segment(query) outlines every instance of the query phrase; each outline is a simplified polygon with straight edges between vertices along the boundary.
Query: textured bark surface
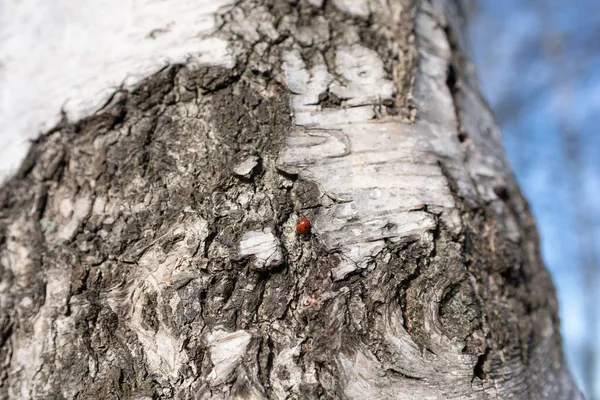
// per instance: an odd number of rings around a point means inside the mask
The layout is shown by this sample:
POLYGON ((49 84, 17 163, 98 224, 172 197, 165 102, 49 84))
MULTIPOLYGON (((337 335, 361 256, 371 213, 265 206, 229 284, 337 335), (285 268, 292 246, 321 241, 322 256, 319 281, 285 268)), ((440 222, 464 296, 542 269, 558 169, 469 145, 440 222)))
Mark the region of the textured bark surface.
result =
POLYGON ((460 37, 460 12, 447 2, 313 0, 296 2, 246 0, 218 14, 216 38, 227 41, 236 66, 173 66, 147 79, 131 91, 118 91, 100 111, 75 123, 64 121, 35 142, 19 172, 0 190, 0 398, 153 399, 453 399, 576 399, 581 397, 563 363, 554 288, 539 256, 537 230, 503 155, 498 129, 482 98, 460 37), (294 224, 304 216, 313 222, 312 235, 297 235, 294 224))

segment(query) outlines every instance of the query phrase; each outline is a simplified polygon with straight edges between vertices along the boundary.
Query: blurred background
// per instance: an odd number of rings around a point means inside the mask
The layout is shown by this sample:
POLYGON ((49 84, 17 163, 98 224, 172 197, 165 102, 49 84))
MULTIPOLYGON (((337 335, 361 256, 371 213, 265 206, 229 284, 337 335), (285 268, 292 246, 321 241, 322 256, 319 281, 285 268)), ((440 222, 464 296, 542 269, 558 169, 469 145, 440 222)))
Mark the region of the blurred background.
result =
POLYGON ((542 253, 547 267, 552 274, 558 294, 565 356, 572 372, 588 400, 600 400, 600 261, 600 136, 598 132, 600 124, 600 0, 469 0, 467 8, 469 12, 468 40, 483 90, 503 131, 505 148, 516 176, 536 218, 541 237, 542 253))

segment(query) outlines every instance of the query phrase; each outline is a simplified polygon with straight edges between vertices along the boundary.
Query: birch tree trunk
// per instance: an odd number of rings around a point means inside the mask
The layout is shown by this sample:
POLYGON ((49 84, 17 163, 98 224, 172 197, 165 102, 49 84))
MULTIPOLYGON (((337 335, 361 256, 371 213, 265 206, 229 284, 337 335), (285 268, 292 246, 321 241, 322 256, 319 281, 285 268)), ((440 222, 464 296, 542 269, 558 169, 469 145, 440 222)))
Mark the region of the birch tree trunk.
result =
MULTIPOLYGON (((455 2, 400 0, 248 0, 229 5, 212 1, 211 23, 188 37, 177 31, 186 17, 191 27, 205 2, 147 12, 173 13, 172 25, 154 27, 136 50, 167 34, 174 52, 199 39, 204 45, 187 63, 172 65, 132 85, 119 73, 121 64, 82 66, 78 73, 96 73, 88 80, 67 79, 37 102, 49 102, 53 116, 63 106, 61 122, 42 113, 18 114, 1 129, 23 128, 38 115, 57 124, 34 142, 19 170, 0 191, 0 398, 24 399, 581 399, 563 360, 554 288, 540 258, 536 227, 503 153, 499 130, 480 93, 461 36, 461 13, 455 2), (79 93, 66 100, 61 88, 119 78, 123 85, 90 99, 79 93), (294 227, 300 218, 311 219, 311 234, 299 234, 294 227)), ((139 62, 141 76, 149 66, 139 62)), ((105 35, 121 34, 106 28, 105 35)))

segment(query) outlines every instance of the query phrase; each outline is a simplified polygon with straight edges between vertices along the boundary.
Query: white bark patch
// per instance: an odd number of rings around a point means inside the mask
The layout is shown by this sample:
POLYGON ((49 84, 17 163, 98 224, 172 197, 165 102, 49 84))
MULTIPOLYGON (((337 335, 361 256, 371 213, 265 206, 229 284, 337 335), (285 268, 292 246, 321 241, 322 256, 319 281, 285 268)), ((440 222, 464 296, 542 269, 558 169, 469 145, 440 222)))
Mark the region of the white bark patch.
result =
POLYGON ((255 156, 250 156, 241 162, 237 165, 235 167, 233 171, 235 175, 246 178, 250 178, 254 169, 258 166, 259 161, 259 157, 255 156))
POLYGON ((139 256, 138 264, 142 272, 126 286, 115 288, 108 293, 106 302, 137 336, 144 351, 148 370, 158 377, 166 378, 172 383, 180 380, 180 368, 190 360, 183 346, 183 339, 172 332, 164 321, 170 316, 165 314, 169 310, 174 313, 181 299, 175 294, 168 301, 164 298, 163 291, 171 282, 196 276, 189 270, 195 268, 191 263, 199 247, 203 246, 205 240, 208 235, 208 224, 204 219, 194 218, 172 226, 165 234, 159 236, 149 243, 138 245, 123 257, 139 256), (156 312, 157 327, 149 327, 144 318, 144 311, 156 312), (156 294, 156 304, 148 304, 148 299, 151 294, 156 294), (167 253, 162 244, 166 242, 172 243, 167 253))
POLYGON ((366 48, 358 45, 340 47, 336 53, 336 71, 346 80, 343 82, 334 81, 330 87, 330 91, 342 98, 347 99, 348 106, 366 105, 373 104, 383 98, 391 98, 393 91, 393 82, 385 78, 384 64, 375 51, 366 48))
POLYGON ((212 385, 218 385, 226 381, 238 366, 247 349, 252 337, 249 333, 243 330, 239 330, 234 332, 229 332, 222 330, 216 330, 206 335, 206 341, 209 348, 210 358, 213 364, 213 368, 208 377, 212 385))
MULTIPOLYGON (((61 315, 66 312, 70 286, 71 266, 51 264, 46 266, 44 277, 46 284, 45 301, 38 311, 33 323, 33 335, 29 332, 16 327, 14 334, 10 336, 11 346, 14 350, 10 365, 12 371, 19 373, 21 378, 18 386, 11 387, 9 393, 15 398, 30 398, 33 389, 46 382, 38 373, 45 367, 45 354, 52 354, 68 345, 70 340, 75 340, 70 329, 64 327, 66 319, 61 315), (64 343, 53 339, 64 334, 61 338, 69 338, 64 343)), ((34 278, 35 270, 34 261, 27 243, 23 243, 17 240, 27 239, 26 231, 33 231, 30 220, 21 219, 9 226, 6 244, 4 252, 0 253, 0 263, 11 272, 14 278, 10 287, 4 286, 9 279, 3 280, 3 284, 0 288, 0 306, 5 309, 9 309, 13 306, 7 302, 12 295, 10 291, 22 291, 30 285, 34 278)), ((30 297, 24 296, 21 300, 19 307, 26 310, 31 308, 33 302, 30 297)), ((64 392, 65 397, 72 397, 74 393, 64 392)))
POLYGON ((342 260, 338 266, 332 269, 331 274, 333 281, 339 281, 344 279, 353 272, 360 268, 354 263, 350 261, 346 260, 342 260))
MULTIPOLYGON (((401 375, 390 374, 388 369, 364 346, 357 349, 352 355, 341 353, 337 356, 342 376, 342 386, 346 397, 350 400, 362 400, 366 399, 381 400, 394 399, 401 400, 424 399, 437 399, 441 398, 438 392, 432 392, 427 383, 428 379, 447 379, 447 384, 443 390, 444 394, 442 398, 480 399, 482 395, 475 391, 467 392, 461 389, 461 385, 457 383, 467 381, 470 375, 465 374, 465 370, 468 369, 468 373, 472 373, 472 367, 465 363, 454 364, 455 360, 442 358, 438 359, 434 355, 428 360, 424 360, 422 356, 417 359, 420 365, 424 365, 427 373, 422 379, 420 375, 411 375, 414 379, 407 379, 401 375)), ((403 360, 397 364, 408 364, 407 360, 403 360)), ((403 371, 399 371, 394 367, 397 372, 405 373, 403 371)), ((424 373, 425 369, 419 372, 424 373)))
POLYGON ((151 372, 157 374, 162 380, 164 377, 173 378, 174 382, 178 377, 178 373, 181 366, 188 362, 188 358, 187 354, 183 349, 183 339, 174 337, 165 327, 161 326, 155 334, 145 335, 141 330, 137 329, 138 338, 144 349, 144 353, 146 358, 146 365, 151 372))
POLYGON ((81 224, 89 215, 91 210, 92 204, 91 198, 85 195, 76 199, 73 209, 71 218, 67 224, 63 226, 59 232, 57 237, 59 241, 67 241, 72 239, 78 231, 81 224))
MULTIPOLYGON (((333 278, 338 280, 363 267, 384 247, 384 239, 396 242, 418 237, 435 226, 434 213, 447 212, 443 217, 448 226, 457 227, 459 220, 453 209, 454 201, 438 164, 431 131, 432 127, 407 126, 392 118, 374 120, 376 103, 392 96, 393 82, 385 77, 382 61, 374 51, 358 45, 338 47, 336 54, 336 75, 344 77, 343 81, 335 80, 320 56, 314 57, 312 69, 308 70, 298 52, 294 50, 284 54, 284 68, 289 86, 294 93, 291 100, 296 128, 291 132, 279 157, 279 167, 320 185, 327 207, 322 209, 314 222, 313 232, 331 249, 341 249, 344 257, 341 265, 333 271, 333 278), (341 109, 323 109, 317 105, 319 94, 328 90, 344 100, 341 109)), ((452 99, 442 106, 452 115, 452 99)), ((446 146, 451 139, 451 132, 444 132, 446 146)))
POLYGON ((234 61, 227 49, 227 41, 206 36, 215 29, 215 12, 230 4, 230 0, 168 0, 162 1, 106 0, 84 4, 73 0, 61 0, 49 2, 8 0, 3 2, 0 17, 0 113, 0 180, 6 178, 20 163, 29 148, 28 141, 54 126, 61 119, 61 110, 65 111, 70 120, 77 120, 90 114, 102 106, 118 87, 133 85, 169 64, 186 63, 232 66, 234 61))
POLYGON ((300 383, 302 382, 303 371, 298 365, 295 360, 300 354, 300 345, 299 345, 282 350, 276 357, 273 363, 273 368, 271 374, 271 380, 273 387, 273 389, 278 399, 287 399, 290 393, 298 393, 300 383))
POLYGON ((368 17, 370 12, 369 7, 369 0, 334 0, 333 3, 336 7, 342 11, 351 15, 362 17, 368 17))
POLYGON ((343 387, 344 393, 349 400, 362 400, 367 399, 374 400, 395 399, 402 400, 404 399, 427 398, 419 396, 421 385, 416 385, 408 380, 390 378, 385 372, 375 357, 369 352, 365 350, 358 350, 351 358, 341 353, 338 359, 342 370, 344 385, 343 387))
MULTIPOLYGON (((3 279, 1 283, 4 290, 0 291, 0 295, 7 292, 13 288, 13 286, 24 288, 30 284, 31 276, 34 272, 33 262, 29 248, 14 238, 27 237, 27 228, 28 224, 25 218, 21 218, 7 228, 7 237, 5 245, 5 251, 0 254, 0 261, 4 267, 11 271, 14 276, 11 286, 7 285, 9 281, 3 279)), ((10 305, 2 303, 2 307, 10 308, 10 305)))
POLYGON ((165 379, 175 382, 179 379, 179 369, 188 362, 188 357, 183 347, 183 339, 174 335, 163 323, 164 316, 160 310, 163 302, 161 293, 157 292, 157 305, 147 305, 147 293, 151 293, 153 288, 146 282, 136 282, 127 288, 112 291, 107 302, 116 314, 123 314, 121 310, 125 309, 129 310, 124 319, 129 329, 136 333, 138 339, 144 351, 147 369, 156 375, 159 380, 165 379), (153 306, 158 315, 158 329, 149 328, 144 323, 143 310, 153 306))
POLYGON ((239 246, 239 252, 242 257, 251 256, 255 256, 254 268, 258 269, 271 268, 280 265, 283 261, 283 254, 280 242, 271 228, 267 228, 257 231, 251 231, 244 233, 239 246))
MULTIPOLYGON (((11 395, 15 398, 29 398, 35 378, 35 372, 41 368, 43 363, 42 359, 45 342, 49 334, 50 329, 49 324, 42 325, 43 318, 37 318, 34 325, 34 335, 24 334, 18 331, 10 337, 11 345, 14 351, 10 365, 14 372, 20 371, 21 378, 18 386, 9 388, 11 395)), ((11 290, 21 290, 30 284, 34 271, 33 262, 30 250, 22 243, 13 238, 26 237, 27 227, 27 220, 21 219, 12 224, 8 229, 5 250, 0 255, 0 263, 15 276, 11 283, 7 278, 2 280, 0 293, 1 305, 3 309, 9 309, 14 306, 10 294, 11 290)), ((20 307, 31 309, 32 299, 26 295, 20 302, 20 307)), ((45 306, 39 313, 44 313, 45 306)), ((68 281, 65 286, 68 288, 68 281)))

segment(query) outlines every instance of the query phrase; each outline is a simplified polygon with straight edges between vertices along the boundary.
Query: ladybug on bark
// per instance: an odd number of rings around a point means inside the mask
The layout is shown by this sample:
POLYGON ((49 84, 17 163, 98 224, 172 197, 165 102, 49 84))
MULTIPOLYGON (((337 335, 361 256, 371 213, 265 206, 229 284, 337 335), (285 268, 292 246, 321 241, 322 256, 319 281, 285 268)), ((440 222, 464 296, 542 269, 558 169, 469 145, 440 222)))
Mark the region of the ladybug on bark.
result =
POLYGON ((311 224, 309 220, 307 219, 300 219, 297 224, 296 226, 296 230, 297 232, 302 234, 306 234, 310 233, 311 228, 311 224))

